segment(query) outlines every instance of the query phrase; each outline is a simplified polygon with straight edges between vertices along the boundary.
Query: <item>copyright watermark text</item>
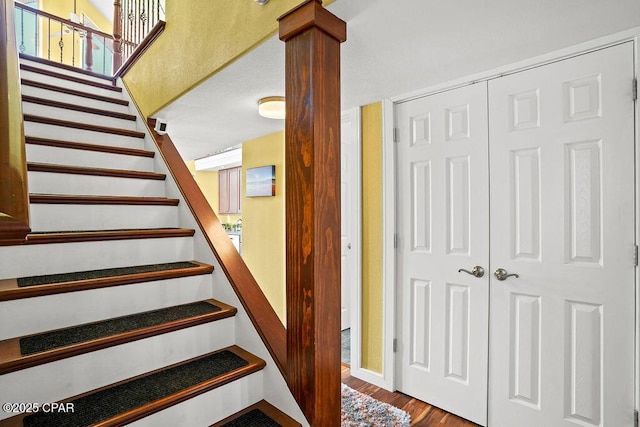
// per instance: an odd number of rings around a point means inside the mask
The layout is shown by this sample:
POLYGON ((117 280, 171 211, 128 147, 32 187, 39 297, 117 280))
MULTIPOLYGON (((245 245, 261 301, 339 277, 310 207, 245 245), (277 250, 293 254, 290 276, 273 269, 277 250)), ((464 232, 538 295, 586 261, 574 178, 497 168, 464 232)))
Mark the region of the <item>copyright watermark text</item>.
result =
POLYGON ((35 413, 39 412, 50 413, 74 413, 75 410, 74 403, 70 402, 64 403, 53 402, 37 403, 12 403, 8 402, 2 404, 2 410, 6 413, 35 413))

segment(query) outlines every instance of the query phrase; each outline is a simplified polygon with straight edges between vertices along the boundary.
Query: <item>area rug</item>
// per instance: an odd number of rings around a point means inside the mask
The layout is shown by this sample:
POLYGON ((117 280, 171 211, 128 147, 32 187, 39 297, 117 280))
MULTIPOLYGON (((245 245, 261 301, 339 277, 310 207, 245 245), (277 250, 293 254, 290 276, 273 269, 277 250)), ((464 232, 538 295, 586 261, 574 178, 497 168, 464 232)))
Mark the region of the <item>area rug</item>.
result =
POLYGON ((371 397, 352 389, 344 384, 342 384, 342 406, 341 427, 410 427, 410 417, 408 413, 389 404, 381 402, 371 397))

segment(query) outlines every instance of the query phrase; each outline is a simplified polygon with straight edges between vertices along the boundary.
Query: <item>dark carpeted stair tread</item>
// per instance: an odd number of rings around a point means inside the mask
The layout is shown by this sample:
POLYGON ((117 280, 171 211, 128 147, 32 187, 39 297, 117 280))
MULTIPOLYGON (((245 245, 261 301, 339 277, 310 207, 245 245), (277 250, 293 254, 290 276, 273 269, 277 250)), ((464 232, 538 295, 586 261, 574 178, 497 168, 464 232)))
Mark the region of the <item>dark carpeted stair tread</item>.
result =
POLYGON ((57 274, 34 276, 19 278, 17 279, 19 287, 42 285, 94 279, 143 273, 196 267, 198 263, 186 262, 180 262, 144 265, 94 270, 57 274))
POLYGON ((42 352, 87 341, 93 340, 155 326, 188 318, 213 313, 220 310, 218 306, 205 302, 198 302, 149 311, 91 323, 28 336, 19 339, 20 343, 21 355, 27 355, 42 352))
POLYGON ((277 427, 281 426, 286 427, 296 427, 301 425, 299 423, 267 402, 263 400, 223 420, 212 425, 211 427, 277 427))
POLYGON ((130 315, 18 338, 0 341, 0 374, 14 371, 109 347, 206 323, 233 316, 237 310, 232 307, 215 300, 207 300, 199 302, 187 304, 130 315))
POLYGON ((194 261, 179 262, 136 266, 47 275, 26 277, 8 280, 0 280, 0 301, 24 298, 100 288, 192 276, 208 274, 214 271, 214 266, 194 261))
MULTIPOLYGON (((102 426, 117 426, 127 424, 242 377, 261 369, 266 365, 264 361, 236 346, 233 346, 174 365, 82 395, 64 401, 73 403, 74 413, 66 413, 21 415, 23 427, 47 427, 51 426, 64 427, 88 426, 100 422, 102 426)), ((0 420, 0 426, 5 425, 0 420)))
POLYGON ((279 427, 282 425, 275 421, 263 412, 257 409, 255 409, 223 425, 229 427, 279 427))

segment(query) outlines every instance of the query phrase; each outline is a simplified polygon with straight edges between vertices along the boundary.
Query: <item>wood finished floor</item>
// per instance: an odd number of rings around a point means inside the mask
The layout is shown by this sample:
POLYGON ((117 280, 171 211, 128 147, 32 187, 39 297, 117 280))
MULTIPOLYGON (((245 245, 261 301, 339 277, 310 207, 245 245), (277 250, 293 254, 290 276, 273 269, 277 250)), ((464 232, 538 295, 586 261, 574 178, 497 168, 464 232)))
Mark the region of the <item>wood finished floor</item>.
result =
POLYGON ((341 369, 342 383, 364 394, 397 407, 409 413, 411 417, 411 426, 420 427, 478 427, 478 425, 470 421, 464 419, 421 401, 398 392, 390 392, 351 376, 349 366, 343 363, 341 369))

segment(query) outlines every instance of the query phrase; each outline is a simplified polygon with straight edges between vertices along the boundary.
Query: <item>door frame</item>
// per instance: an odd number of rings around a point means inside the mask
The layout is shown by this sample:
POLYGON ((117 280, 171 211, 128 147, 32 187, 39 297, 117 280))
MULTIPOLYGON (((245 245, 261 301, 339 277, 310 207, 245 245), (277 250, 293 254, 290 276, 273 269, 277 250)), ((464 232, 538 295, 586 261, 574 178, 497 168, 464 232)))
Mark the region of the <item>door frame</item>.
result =
POLYGON ((350 200, 353 215, 352 222, 352 251, 352 255, 356 265, 356 283, 350 284, 350 324, 351 340, 350 344, 351 354, 351 362, 352 370, 356 360, 359 367, 360 361, 361 325, 361 310, 362 259, 361 252, 362 221, 361 217, 362 213, 361 184, 362 180, 361 171, 361 152, 362 148, 361 131, 361 115, 359 106, 341 112, 341 126, 347 119, 351 125, 348 132, 353 142, 352 177, 350 184, 351 188, 352 200, 350 200))
MULTIPOLYGON (((384 245, 383 256, 383 372, 375 375, 381 380, 375 384, 389 390, 396 390, 396 371, 399 367, 394 352, 394 341, 401 333, 396 329, 398 312, 396 295, 398 283, 397 279, 396 252, 393 244, 397 231, 395 208, 397 197, 397 181, 396 148, 394 142, 394 130, 396 126, 395 105, 400 103, 511 74, 584 54, 629 41, 634 42, 634 64, 636 81, 640 77, 640 26, 625 31, 616 33, 490 70, 432 86, 383 100, 383 241, 384 245)), ((640 102, 636 99, 635 110, 635 167, 636 171, 635 186, 635 230, 636 244, 640 244, 640 156, 640 102)), ((636 364, 635 371, 635 409, 640 411, 640 273, 640 269, 636 266, 635 353, 636 364)))

